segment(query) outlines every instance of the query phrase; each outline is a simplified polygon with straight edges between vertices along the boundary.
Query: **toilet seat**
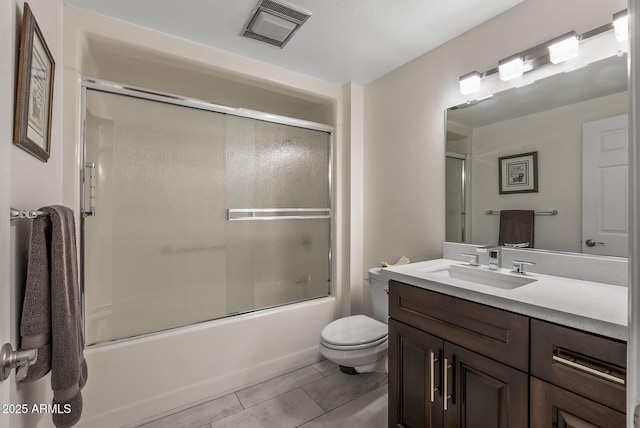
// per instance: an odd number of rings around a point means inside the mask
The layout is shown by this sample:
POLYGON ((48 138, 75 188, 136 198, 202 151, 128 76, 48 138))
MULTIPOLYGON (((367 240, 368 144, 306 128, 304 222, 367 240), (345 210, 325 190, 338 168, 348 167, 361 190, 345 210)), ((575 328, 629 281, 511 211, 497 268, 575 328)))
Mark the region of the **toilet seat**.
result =
POLYGON ((358 350, 370 348, 380 345, 388 340, 388 336, 384 336, 384 337, 377 340, 373 342, 355 345, 336 345, 328 343, 321 339, 321 344, 330 349, 341 351, 345 351, 358 350))
POLYGON ((353 350, 369 348, 379 345, 388 339, 388 325, 367 316, 361 315, 355 315, 336 320, 327 325, 321 332, 321 342, 328 348, 339 350, 353 350))

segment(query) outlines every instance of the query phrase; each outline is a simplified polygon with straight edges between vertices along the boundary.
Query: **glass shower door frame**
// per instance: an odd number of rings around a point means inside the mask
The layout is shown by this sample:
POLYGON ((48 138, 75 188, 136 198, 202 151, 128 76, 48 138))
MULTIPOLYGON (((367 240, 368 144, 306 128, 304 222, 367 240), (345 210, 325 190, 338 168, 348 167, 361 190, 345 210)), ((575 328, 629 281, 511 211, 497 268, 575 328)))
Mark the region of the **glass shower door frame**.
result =
MULTIPOLYGON (((328 295, 332 295, 333 269, 332 256, 335 228, 332 209, 333 201, 333 156, 334 144, 333 127, 329 125, 252 110, 224 106, 201 100, 90 78, 83 78, 81 92, 81 148, 79 152, 80 182, 80 211, 82 219, 80 223, 80 290, 82 298, 82 307, 83 327, 86 321, 85 298, 85 218, 97 214, 93 202, 95 183, 89 178, 95 174, 95 165, 86 164, 86 143, 87 90, 130 97, 223 114, 324 132, 328 134, 329 149, 328 154, 328 207, 322 208, 250 209, 227 209, 227 221, 248 220, 318 219, 329 219, 328 254, 328 295), (87 169, 92 171, 87 175, 87 169)), ((160 333, 164 330, 123 338, 106 341, 112 343, 160 333)), ((256 308, 242 313, 252 312, 297 302, 288 302, 267 307, 256 308)), ((170 328, 187 328, 188 325, 170 328)), ((233 313, 226 316, 237 315, 233 313)), ((98 341, 96 345, 103 343, 98 341)))

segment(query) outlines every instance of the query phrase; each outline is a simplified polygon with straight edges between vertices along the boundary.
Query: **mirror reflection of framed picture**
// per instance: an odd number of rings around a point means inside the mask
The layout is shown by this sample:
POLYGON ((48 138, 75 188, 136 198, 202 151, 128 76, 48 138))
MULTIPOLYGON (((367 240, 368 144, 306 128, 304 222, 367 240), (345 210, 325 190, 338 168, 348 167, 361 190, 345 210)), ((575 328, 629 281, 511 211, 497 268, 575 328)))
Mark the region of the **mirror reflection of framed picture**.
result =
POLYGON ((33 14, 28 4, 24 3, 19 62, 14 131, 14 144, 20 147, 45 163, 50 158, 53 85, 55 63, 33 14))
POLYGON ((517 193, 538 192, 537 152, 531 152, 522 154, 500 157, 499 160, 499 194, 517 193))

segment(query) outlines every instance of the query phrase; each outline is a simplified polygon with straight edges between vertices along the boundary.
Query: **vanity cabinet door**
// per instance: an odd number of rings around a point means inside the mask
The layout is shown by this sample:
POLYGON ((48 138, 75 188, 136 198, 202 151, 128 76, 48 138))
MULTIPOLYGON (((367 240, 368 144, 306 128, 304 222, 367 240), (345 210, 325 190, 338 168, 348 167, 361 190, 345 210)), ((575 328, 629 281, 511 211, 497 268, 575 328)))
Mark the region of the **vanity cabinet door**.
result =
POLYGON ((508 428, 520 428, 528 426, 528 374, 445 341, 445 349, 443 371, 447 370, 443 380, 443 400, 446 400, 446 409, 444 413, 444 426, 448 428, 508 428))
POLYGON ((443 341, 436 337, 389 318, 389 426, 412 428, 443 427, 443 406, 441 386, 441 380, 442 374, 441 365, 443 350, 443 341))
POLYGON ((593 428, 597 427, 622 428, 626 427, 625 415, 612 409, 531 376, 531 420, 530 428, 546 428, 550 427, 567 428, 593 428))

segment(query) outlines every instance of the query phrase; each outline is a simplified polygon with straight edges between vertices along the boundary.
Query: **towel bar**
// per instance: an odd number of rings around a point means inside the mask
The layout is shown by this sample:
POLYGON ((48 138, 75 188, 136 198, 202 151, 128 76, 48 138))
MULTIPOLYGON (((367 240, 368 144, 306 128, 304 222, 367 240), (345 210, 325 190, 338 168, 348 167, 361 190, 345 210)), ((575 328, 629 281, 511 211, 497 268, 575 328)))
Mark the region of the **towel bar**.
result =
MULTIPOLYGON (((554 216, 558 215, 559 211, 557 210, 553 210, 549 211, 535 211, 535 215, 542 216, 554 216)), ((491 210, 487 210, 485 214, 488 215, 498 215, 500 214, 500 210, 495 210, 489 209, 491 210)))
POLYGON ((14 208, 10 208, 10 221, 27 218, 33 219, 40 215, 49 215, 41 211, 33 210, 19 210, 14 208))

